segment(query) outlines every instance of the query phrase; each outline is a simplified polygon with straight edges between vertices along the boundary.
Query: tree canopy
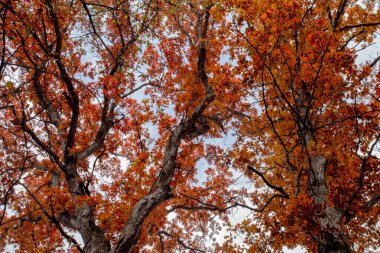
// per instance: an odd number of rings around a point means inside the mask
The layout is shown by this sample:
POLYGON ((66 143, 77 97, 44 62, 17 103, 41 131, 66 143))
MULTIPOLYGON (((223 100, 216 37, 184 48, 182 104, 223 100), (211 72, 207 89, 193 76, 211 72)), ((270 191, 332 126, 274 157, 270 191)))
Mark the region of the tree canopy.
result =
POLYGON ((380 53, 375 41, 380 27, 380 5, 375 1, 335 0, 228 0, 224 1, 204 0, 133 0, 0 0, 1 25, 0 104, 0 250, 22 252, 281 252, 283 248, 301 246, 310 252, 372 252, 380 243, 380 157, 379 152, 380 126, 380 53), (234 222, 234 212, 249 211, 249 215, 240 221, 234 222), (218 241, 216 234, 225 233, 224 241, 218 241))

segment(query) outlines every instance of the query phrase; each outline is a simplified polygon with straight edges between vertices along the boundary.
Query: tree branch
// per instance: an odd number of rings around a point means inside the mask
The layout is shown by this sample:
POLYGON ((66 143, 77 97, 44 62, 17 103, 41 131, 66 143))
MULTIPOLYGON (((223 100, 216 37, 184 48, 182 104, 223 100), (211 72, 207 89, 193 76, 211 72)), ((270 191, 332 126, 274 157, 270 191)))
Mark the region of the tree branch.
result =
POLYGON ((365 23, 352 25, 347 25, 340 28, 339 31, 342 31, 354 28, 367 27, 376 26, 380 25, 380 21, 376 22, 365 23))
POLYGON ((190 128, 202 114, 206 108, 208 104, 214 100, 214 93, 212 88, 208 83, 208 79, 205 68, 206 56, 206 37, 211 6, 208 6, 201 15, 198 16, 198 32, 199 40, 197 66, 197 77, 201 80, 206 94, 188 118, 178 125, 171 135, 166 146, 164 156, 162 168, 156 180, 151 189, 150 193, 139 200, 133 208, 125 227, 121 235, 113 252, 130 252, 137 241, 140 234, 143 223, 147 216, 161 203, 170 198, 171 194, 170 183, 173 179, 176 167, 176 162, 178 150, 182 139, 190 128))
POLYGON ((267 186, 276 191, 280 192, 283 196, 288 198, 290 196, 286 192, 282 187, 276 186, 270 183, 261 172, 258 171, 251 166, 247 166, 248 170, 253 172, 259 176, 264 182, 267 186))
POLYGON ((164 235, 170 237, 174 239, 176 239, 177 243, 181 245, 181 246, 187 250, 190 250, 195 253, 198 252, 205 253, 205 251, 195 248, 191 247, 186 244, 179 238, 174 237, 173 235, 165 231, 160 231, 159 234, 164 235))

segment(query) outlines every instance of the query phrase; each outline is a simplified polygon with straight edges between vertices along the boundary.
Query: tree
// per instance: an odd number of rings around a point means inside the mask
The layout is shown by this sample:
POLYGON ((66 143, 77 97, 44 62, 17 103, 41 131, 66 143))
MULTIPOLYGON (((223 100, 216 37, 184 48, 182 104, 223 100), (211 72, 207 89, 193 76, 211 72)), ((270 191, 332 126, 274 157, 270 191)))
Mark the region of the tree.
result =
POLYGON ((241 118, 239 142, 232 153, 235 164, 248 174, 257 184, 249 197, 253 203, 266 204, 252 218, 241 223, 238 229, 245 231, 247 244, 252 252, 280 251, 284 245, 291 247, 302 245, 312 252, 369 252, 379 246, 379 194, 380 190, 378 142, 380 137, 379 120, 379 55, 375 55, 365 62, 359 59, 360 51, 371 45, 380 25, 379 6, 373 1, 229 1, 236 14, 231 26, 235 33, 231 40, 231 50, 234 54, 237 64, 236 68, 250 98, 245 109, 246 117, 241 118))
MULTIPOLYGON (((195 165, 206 153, 202 136, 213 138, 220 136, 221 122, 227 120, 225 106, 227 98, 229 75, 220 71, 219 60, 223 46, 217 36, 224 18, 222 14, 213 15, 215 8, 213 2, 149 1, 68 1, 64 0, 18 1, 1 1, 2 24, 1 93, 1 181, 1 210, 0 217, 2 250, 12 245, 22 252, 63 251, 68 248, 77 252, 124 252, 149 251, 145 246, 150 245, 152 251, 174 252, 177 248, 202 252, 206 246, 200 246, 202 239, 194 235, 219 229, 217 221, 208 219, 219 212, 230 194, 224 186, 230 182, 229 175, 222 166, 208 172, 206 185, 197 185, 195 165), (204 206, 198 203, 200 198, 212 200, 215 206, 204 206), (175 213, 179 220, 168 220, 168 213, 175 213), (77 239, 83 239, 83 245, 77 239)), ((213 146, 208 145, 210 161, 218 153, 213 146)))
POLYGON ((101 0, 41 0, 25 1, 1 0, 0 121, 0 153, 1 192, 0 209, 1 251, 13 246, 20 252, 58 251, 89 252, 278 252, 285 246, 303 245, 311 251, 328 252, 369 251, 378 244, 379 158, 376 152, 379 139, 379 56, 364 64, 357 61, 361 46, 369 48, 380 24, 378 4, 370 1, 281 1, 273 0, 239 1, 101 0), (230 237, 222 246, 212 239, 223 225, 235 234, 243 231, 246 243, 238 247, 230 237), (250 218, 235 226, 230 220, 229 211, 244 208, 254 212, 250 218), (253 190, 235 186, 237 169, 256 184, 253 190), (236 140, 233 150, 218 143, 217 139, 225 135, 236 140))

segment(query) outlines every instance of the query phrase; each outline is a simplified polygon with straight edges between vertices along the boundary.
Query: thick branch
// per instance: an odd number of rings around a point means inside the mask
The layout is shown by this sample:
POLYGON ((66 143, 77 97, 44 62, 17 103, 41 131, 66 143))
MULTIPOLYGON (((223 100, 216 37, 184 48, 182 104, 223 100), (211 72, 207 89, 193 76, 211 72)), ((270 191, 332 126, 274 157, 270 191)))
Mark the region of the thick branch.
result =
POLYGON ((198 67, 197 72, 206 93, 204 97, 196 107, 190 117, 177 126, 175 130, 172 133, 166 146, 162 169, 152 188, 151 193, 139 200, 133 208, 125 227, 121 235, 113 252, 130 252, 133 247, 137 242, 143 223, 146 218, 153 210, 153 209, 166 200, 170 198, 171 193, 170 184, 173 178, 176 167, 176 160, 179 147, 182 139, 186 134, 187 130, 192 126, 205 110, 208 104, 212 102, 214 98, 213 89, 209 85, 205 68, 206 56, 206 38, 209 16, 210 16, 209 11, 212 6, 208 6, 202 14, 198 16, 199 26, 197 29, 202 32, 198 33, 199 38, 197 66, 198 67))
POLYGON ((48 10, 49 10, 50 17, 53 23, 56 39, 56 46, 54 54, 55 61, 58 68, 60 72, 60 76, 63 82, 64 82, 69 93, 67 97, 70 106, 72 110, 71 118, 70 127, 66 143, 65 152, 65 160, 70 159, 70 150, 73 146, 75 141, 75 137, 77 129, 79 116, 79 98, 74 86, 71 78, 67 72, 65 67, 61 58, 61 53, 63 42, 63 36, 61 32, 61 29, 57 15, 52 5, 51 1, 47 1, 48 10))

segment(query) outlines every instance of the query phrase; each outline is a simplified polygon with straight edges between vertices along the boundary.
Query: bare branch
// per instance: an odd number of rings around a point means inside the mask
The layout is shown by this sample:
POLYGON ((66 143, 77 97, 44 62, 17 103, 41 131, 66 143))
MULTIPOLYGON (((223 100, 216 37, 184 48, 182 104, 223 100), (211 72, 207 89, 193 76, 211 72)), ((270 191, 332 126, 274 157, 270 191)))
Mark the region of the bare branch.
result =
POLYGON ((364 210, 367 212, 370 211, 370 210, 373 206, 379 202, 380 202, 380 193, 377 194, 370 199, 364 206, 364 210))
POLYGON ((354 28, 367 27, 376 26, 380 25, 380 21, 376 22, 366 23, 351 25, 347 25, 340 28, 339 30, 342 31, 354 28))
POLYGON ((195 253, 198 252, 205 253, 205 251, 191 247, 186 244, 179 238, 174 237, 173 235, 165 231, 161 231, 160 230, 159 235, 164 235, 170 237, 174 239, 176 239, 177 243, 181 245, 184 248, 188 250, 190 250, 195 253))
POLYGON ((264 182, 267 186, 274 190, 278 191, 279 192, 285 197, 289 197, 289 196, 282 187, 276 186, 270 183, 261 172, 258 171, 251 166, 247 166, 248 170, 253 172, 259 176, 264 182))

